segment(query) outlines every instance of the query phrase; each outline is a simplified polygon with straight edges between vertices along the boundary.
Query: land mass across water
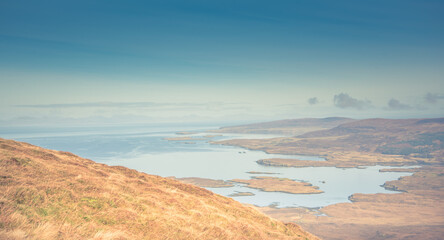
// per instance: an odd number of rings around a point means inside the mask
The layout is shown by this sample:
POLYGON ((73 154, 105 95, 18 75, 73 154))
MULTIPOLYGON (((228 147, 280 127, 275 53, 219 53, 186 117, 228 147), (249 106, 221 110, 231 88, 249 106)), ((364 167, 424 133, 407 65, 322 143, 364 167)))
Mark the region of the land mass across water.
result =
POLYGON ((324 167, 328 166, 345 167, 353 167, 379 165, 394 166, 417 165, 435 165, 444 163, 444 118, 436 119, 375 119, 357 120, 345 123, 327 130, 323 130, 305 133, 301 135, 292 137, 283 137, 267 139, 237 139, 211 142, 217 144, 236 146, 254 150, 261 150, 268 153, 298 155, 314 155, 324 157, 327 161, 306 161, 295 159, 263 159, 260 164, 271 166, 300 167, 324 167))
POLYGON ((309 132, 319 130, 329 129, 344 123, 350 122, 355 120, 349 118, 335 117, 331 117, 329 118, 316 118, 294 119, 281 120, 269 122, 248 124, 235 126, 223 127, 219 129, 210 131, 210 132, 223 133, 236 133, 259 134, 267 134, 290 135, 298 135, 309 132))
MULTIPOLYGON (((280 220, 298 223, 325 239, 441 239, 444 233, 444 193, 444 117, 435 119, 377 119, 351 120, 328 129, 308 132, 295 136, 266 139, 238 139, 212 142, 218 144, 237 146, 254 150, 261 150, 269 153, 299 155, 313 155, 325 157, 325 161, 307 161, 295 159, 259 159, 258 164, 275 167, 361 167, 377 165, 394 166, 421 166, 413 169, 397 168, 381 169, 381 172, 394 171, 411 171, 414 175, 387 182, 383 186, 387 189, 399 192, 392 194, 354 194, 349 198, 351 202, 330 205, 316 210, 301 208, 279 208, 268 207, 258 208, 263 212, 280 220)), ((231 128, 220 129, 222 131, 246 132, 251 131, 251 125, 231 128)), ((274 122, 255 125, 260 126, 271 125, 270 133, 274 131, 274 122)), ((293 126, 281 126, 289 134, 293 126)), ((294 126, 294 131, 299 131, 303 126, 294 126)))
POLYGON ((309 183, 298 181, 293 180, 285 178, 267 177, 254 177, 248 180, 240 179, 236 179, 230 180, 234 182, 247 184, 248 187, 262 190, 268 192, 282 192, 296 194, 316 194, 324 192, 318 189, 320 188, 309 183))

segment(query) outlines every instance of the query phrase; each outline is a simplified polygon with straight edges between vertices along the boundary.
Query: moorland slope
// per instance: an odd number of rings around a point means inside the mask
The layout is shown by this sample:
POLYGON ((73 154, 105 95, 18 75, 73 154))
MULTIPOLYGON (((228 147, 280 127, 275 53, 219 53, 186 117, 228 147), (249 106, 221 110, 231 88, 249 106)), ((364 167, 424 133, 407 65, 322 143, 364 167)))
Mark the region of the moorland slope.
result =
POLYGON ((106 165, 82 158, 70 153, 45 149, 25 143, 0 139, 0 239, 319 239, 291 223, 286 224, 266 216, 254 209, 243 205, 229 198, 217 195, 207 190, 171 179, 150 175, 123 167, 106 165))

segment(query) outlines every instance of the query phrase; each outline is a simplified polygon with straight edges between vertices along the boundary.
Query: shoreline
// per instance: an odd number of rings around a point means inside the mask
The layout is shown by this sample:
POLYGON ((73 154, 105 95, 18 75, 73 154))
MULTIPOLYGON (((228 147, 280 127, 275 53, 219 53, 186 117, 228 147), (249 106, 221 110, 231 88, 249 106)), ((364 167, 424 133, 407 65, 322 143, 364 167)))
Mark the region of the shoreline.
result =
POLYGON ((249 143, 264 140, 262 139, 229 139, 231 140, 214 141, 210 141, 209 144, 237 147, 252 151, 262 151, 268 154, 293 155, 298 156, 305 156, 322 158, 325 160, 305 160, 286 158, 274 158, 260 159, 256 161, 259 165, 278 167, 326 167, 349 168, 356 168, 381 165, 381 166, 394 167, 398 167, 439 165, 439 162, 430 163, 426 163, 425 159, 413 157, 406 158, 405 156, 399 155, 392 155, 377 153, 349 151, 342 151, 336 154, 334 151, 324 152, 321 154, 316 154, 314 150, 311 152, 293 152, 269 149, 266 143, 262 143, 262 145, 253 144, 249 143), (373 159, 379 159, 376 161, 373 159))
POLYGON ((259 176, 257 177, 253 177, 249 180, 239 179, 234 179, 230 181, 234 182, 244 184, 249 188, 257 189, 264 192, 280 192, 290 194, 320 194, 325 192, 320 190, 319 191, 319 187, 307 182, 292 180, 293 179, 284 178, 259 176))

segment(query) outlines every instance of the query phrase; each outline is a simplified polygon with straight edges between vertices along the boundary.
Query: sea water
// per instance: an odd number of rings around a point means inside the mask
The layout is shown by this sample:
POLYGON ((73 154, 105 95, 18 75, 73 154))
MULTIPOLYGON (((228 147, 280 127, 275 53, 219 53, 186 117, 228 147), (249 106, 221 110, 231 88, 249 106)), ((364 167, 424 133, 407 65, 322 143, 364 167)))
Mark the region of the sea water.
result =
POLYGON ((167 126, 169 127, 150 126, 152 127, 118 127, 96 128, 44 129, 0 129, 0 137, 22 141, 50 149, 68 151, 85 158, 110 165, 118 165, 127 167, 150 174, 166 177, 173 176, 178 178, 185 177, 195 177, 226 180, 237 179, 249 179, 255 176, 271 176, 307 182, 319 187, 323 192, 319 194, 294 194, 279 192, 267 192, 255 189, 249 188, 244 184, 236 183, 233 187, 221 188, 206 188, 216 193, 226 196, 239 192, 252 192, 253 196, 232 197, 241 202, 259 206, 294 207, 303 207, 316 208, 342 202, 349 202, 348 197, 355 193, 397 193, 380 187, 384 182, 397 179, 402 176, 412 175, 411 173, 391 172, 378 172, 383 166, 376 166, 361 168, 312 167, 294 168, 265 166, 257 164, 256 160, 271 158, 291 158, 303 160, 324 161, 320 156, 307 156, 272 154, 268 154, 262 151, 254 151, 238 147, 213 144, 209 141, 214 141, 238 138, 247 138, 256 139, 261 138, 280 137, 276 135, 236 134, 205 133, 206 128, 167 126), (173 137, 191 137, 192 139, 173 141, 165 139, 173 137), (193 135, 179 135, 175 132, 194 131, 193 135), (265 172, 274 174, 251 174, 247 172, 265 172))

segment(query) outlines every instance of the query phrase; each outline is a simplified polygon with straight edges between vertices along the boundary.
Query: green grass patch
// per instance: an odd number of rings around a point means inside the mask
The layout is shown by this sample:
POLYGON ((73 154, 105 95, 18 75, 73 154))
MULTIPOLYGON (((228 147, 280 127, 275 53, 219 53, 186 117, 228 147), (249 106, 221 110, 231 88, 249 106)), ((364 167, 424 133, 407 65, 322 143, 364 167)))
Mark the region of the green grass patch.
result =
POLYGON ((36 211, 38 215, 43 216, 48 216, 48 211, 46 209, 42 208, 37 208, 36 211))
POLYGON ((103 201, 100 199, 89 197, 83 197, 85 198, 81 198, 81 200, 85 205, 94 209, 102 209, 104 206, 105 205, 103 201))

